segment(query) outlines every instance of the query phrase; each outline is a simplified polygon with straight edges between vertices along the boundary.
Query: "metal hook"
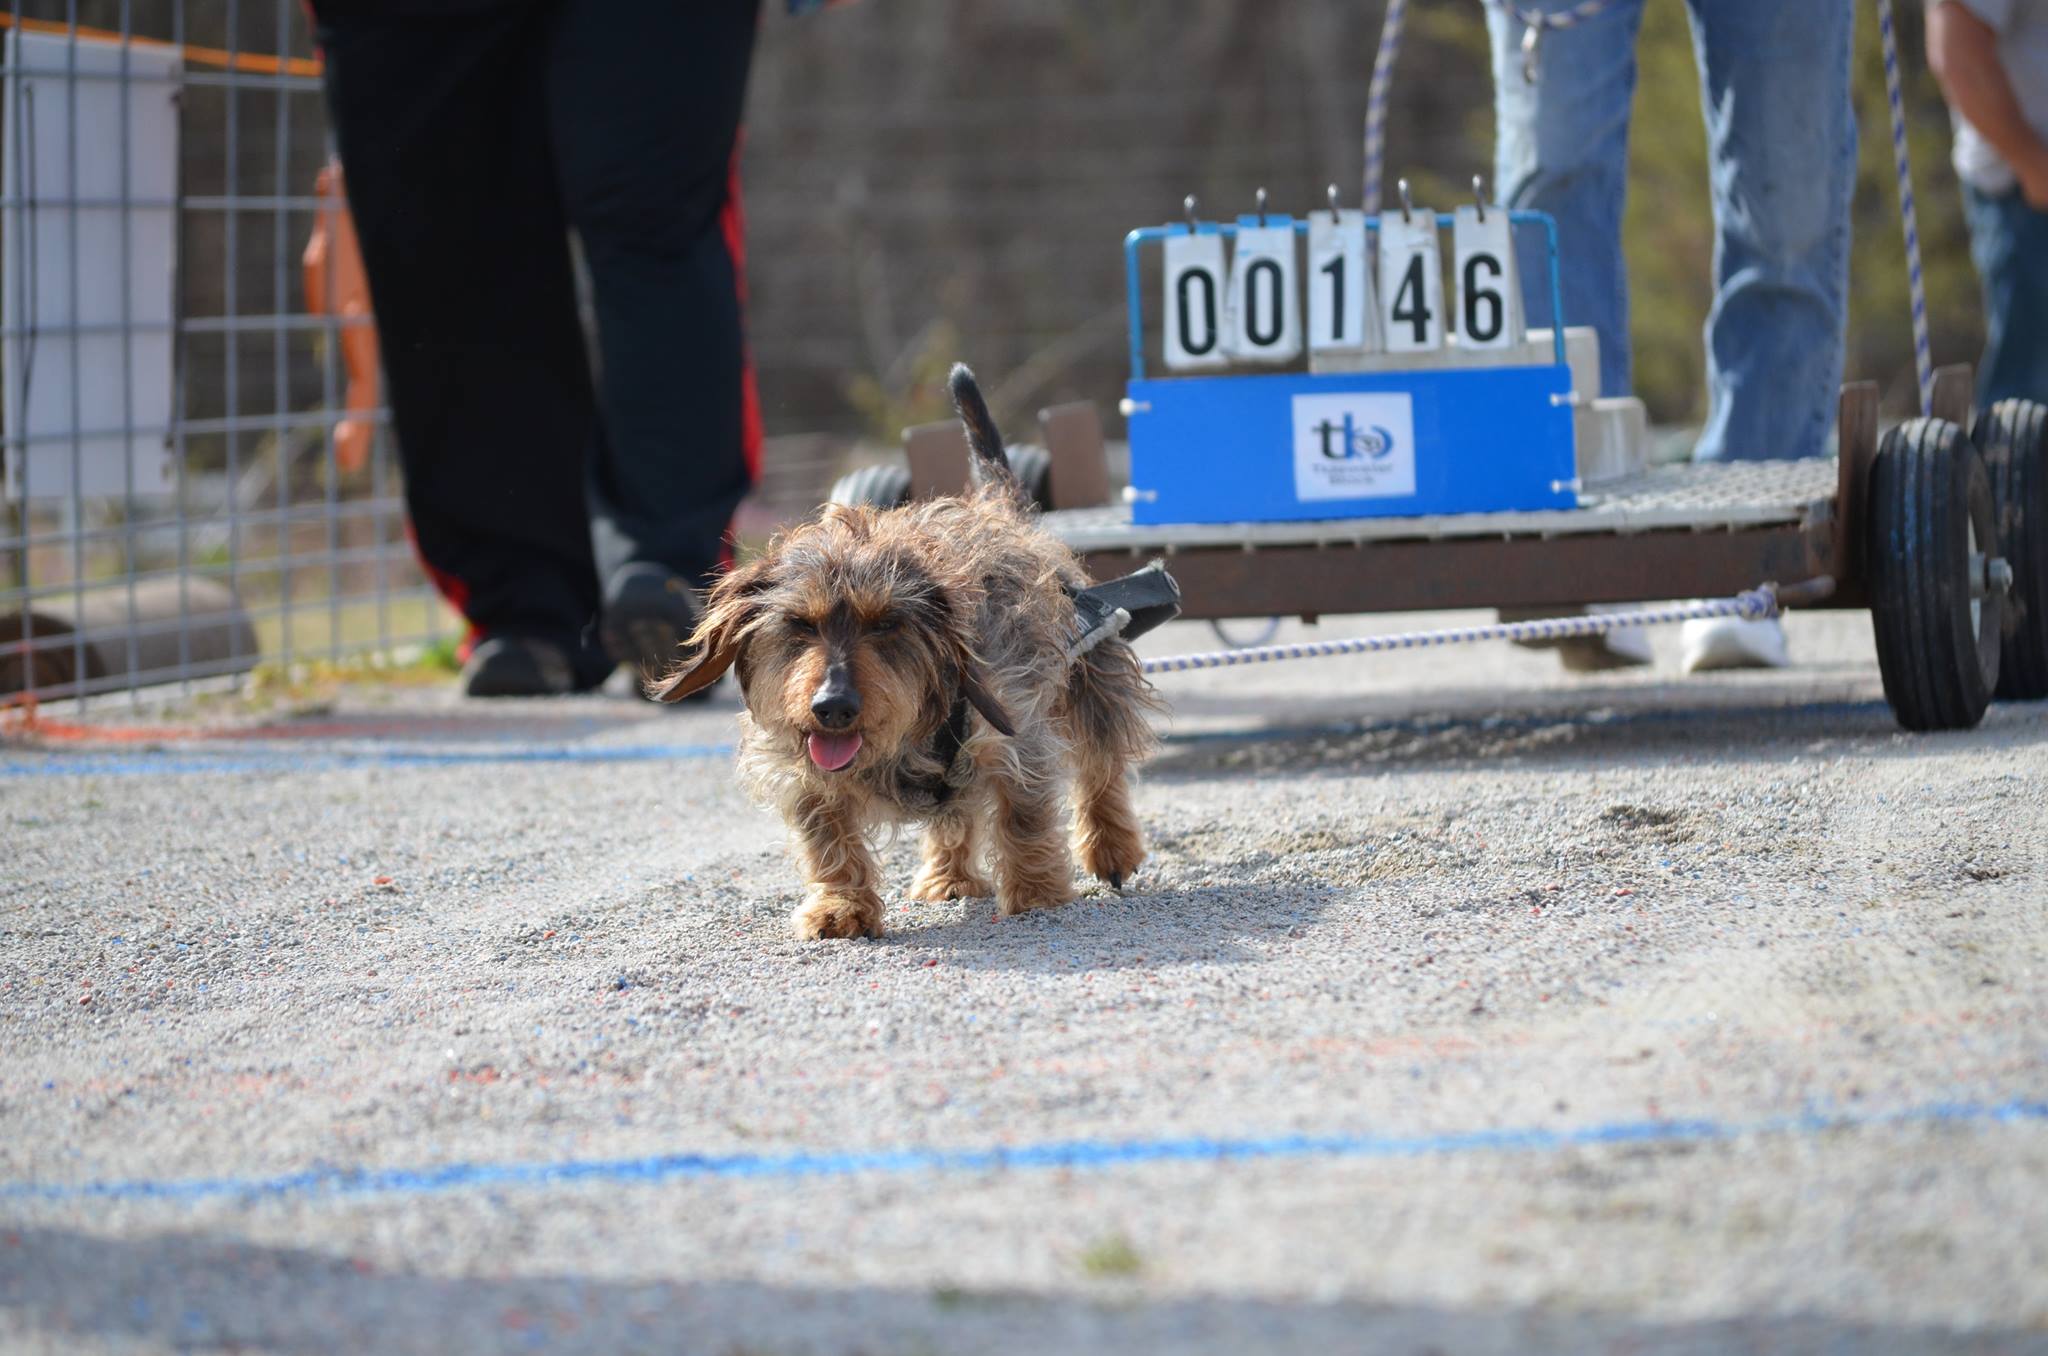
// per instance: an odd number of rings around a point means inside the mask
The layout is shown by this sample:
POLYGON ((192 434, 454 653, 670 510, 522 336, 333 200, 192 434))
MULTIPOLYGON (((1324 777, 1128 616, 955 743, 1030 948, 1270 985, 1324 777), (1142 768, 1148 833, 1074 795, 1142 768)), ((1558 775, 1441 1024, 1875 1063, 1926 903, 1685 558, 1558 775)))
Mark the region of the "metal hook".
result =
POLYGON ((1486 205, 1483 176, 1475 174, 1472 179, 1472 186, 1477 204, 1477 221, 1482 224, 1486 221, 1486 205))
POLYGON ((1339 200, 1339 187, 1334 183, 1327 185, 1327 197, 1330 211, 1333 219, 1338 219, 1341 215, 1339 200))
POLYGON ((1190 234, 1195 234, 1197 227, 1197 197, 1193 194, 1187 194, 1184 199, 1183 206, 1190 234))
POLYGON ((1412 223, 1412 204, 1409 181, 1401 177, 1397 182, 1397 190, 1401 203, 1402 216, 1404 223, 1412 223))
POLYGON ((1256 190, 1255 197, 1258 222, 1261 227, 1266 226, 1266 207, 1268 196, 1266 188, 1261 187, 1256 190))

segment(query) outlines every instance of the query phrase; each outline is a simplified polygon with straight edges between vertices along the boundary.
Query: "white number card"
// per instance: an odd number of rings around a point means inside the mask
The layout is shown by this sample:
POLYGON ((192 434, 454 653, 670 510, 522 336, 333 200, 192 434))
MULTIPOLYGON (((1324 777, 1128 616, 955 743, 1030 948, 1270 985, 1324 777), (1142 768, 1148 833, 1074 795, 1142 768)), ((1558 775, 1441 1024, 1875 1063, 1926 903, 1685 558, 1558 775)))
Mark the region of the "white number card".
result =
POLYGON ((1313 351, 1378 351, 1382 346, 1379 330, 1379 309, 1368 264, 1365 214, 1357 209, 1309 214, 1307 265, 1308 311, 1308 344, 1313 351))
POLYGON ((1232 356, 1248 362, 1281 363, 1296 357, 1301 352, 1301 327, 1297 304, 1295 233, 1291 224, 1239 227, 1232 264, 1229 309, 1229 328, 1232 356))
POLYGON ((1214 233, 1169 236, 1164 243, 1164 361, 1170 370, 1223 367, 1228 361, 1224 343, 1225 289, 1226 275, 1223 238, 1214 233))
POLYGON ((1413 352, 1438 349, 1444 343, 1444 328, 1440 252, 1435 213, 1416 206, 1407 219, 1398 211, 1381 215, 1379 277, 1388 352, 1413 352))
POLYGON ((1521 289, 1517 275, 1508 213, 1496 206, 1484 209, 1469 205, 1457 208, 1454 214, 1454 249, 1458 331, 1462 347, 1478 349, 1506 348, 1522 342, 1525 332, 1521 289))

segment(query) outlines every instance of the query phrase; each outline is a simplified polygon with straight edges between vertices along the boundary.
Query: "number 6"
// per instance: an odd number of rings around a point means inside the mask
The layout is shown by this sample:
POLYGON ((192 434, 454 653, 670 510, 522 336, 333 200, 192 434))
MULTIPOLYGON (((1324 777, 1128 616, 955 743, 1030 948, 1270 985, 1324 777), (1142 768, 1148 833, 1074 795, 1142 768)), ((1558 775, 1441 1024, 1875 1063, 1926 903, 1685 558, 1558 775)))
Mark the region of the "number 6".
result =
POLYGON ((1508 214, 1498 206, 1483 209, 1470 205, 1458 208, 1454 214, 1453 234, 1459 306, 1459 344, 1465 348, 1479 350, 1505 349, 1523 342, 1525 331, 1508 214))

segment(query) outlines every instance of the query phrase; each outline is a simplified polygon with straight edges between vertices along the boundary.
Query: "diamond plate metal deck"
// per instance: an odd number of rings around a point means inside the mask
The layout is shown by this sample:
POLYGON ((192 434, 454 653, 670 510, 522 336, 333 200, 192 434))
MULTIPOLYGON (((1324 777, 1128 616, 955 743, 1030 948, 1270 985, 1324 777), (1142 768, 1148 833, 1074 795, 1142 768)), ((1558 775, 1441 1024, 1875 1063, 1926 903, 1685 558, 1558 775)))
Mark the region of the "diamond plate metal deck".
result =
POLYGON ((1837 464, 1833 459, 1668 465, 1584 491, 1578 509, 1474 514, 1275 522, 1133 526, 1127 505, 1050 512, 1042 525, 1076 551, 1159 551, 1219 547, 1354 545, 1371 541, 1638 533, 1671 530, 1708 531, 1803 523, 1815 503, 1833 498, 1837 487, 1837 464))

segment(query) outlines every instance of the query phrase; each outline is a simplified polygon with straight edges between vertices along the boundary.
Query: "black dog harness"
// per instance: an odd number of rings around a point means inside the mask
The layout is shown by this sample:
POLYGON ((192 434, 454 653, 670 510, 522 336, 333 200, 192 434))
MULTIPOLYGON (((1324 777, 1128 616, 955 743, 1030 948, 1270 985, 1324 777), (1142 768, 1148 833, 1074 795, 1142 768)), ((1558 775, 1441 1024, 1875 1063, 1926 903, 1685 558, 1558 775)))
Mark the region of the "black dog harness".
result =
MULTIPOLYGON (((1069 644, 1069 658, 1076 658, 1113 636, 1129 641, 1174 618, 1180 611, 1180 590, 1161 562, 1156 560, 1132 574, 1081 589, 1065 589, 1075 606, 1075 628, 1069 644)), ((948 804, 958 789, 952 778, 969 731, 970 709, 965 696, 957 696, 947 718, 933 738, 931 754, 940 771, 928 778, 912 778, 899 773, 898 792, 909 803, 927 802, 935 808, 948 804)))
POLYGON ((957 789, 950 779, 968 732, 970 709, 965 696, 956 698, 946 721, 935 735, 931 753, 940 770, 931 777, 919 779, 898 773, 898 789, 900 797, 911 803, 928 802, 935 808, 947 804, 957 789))

